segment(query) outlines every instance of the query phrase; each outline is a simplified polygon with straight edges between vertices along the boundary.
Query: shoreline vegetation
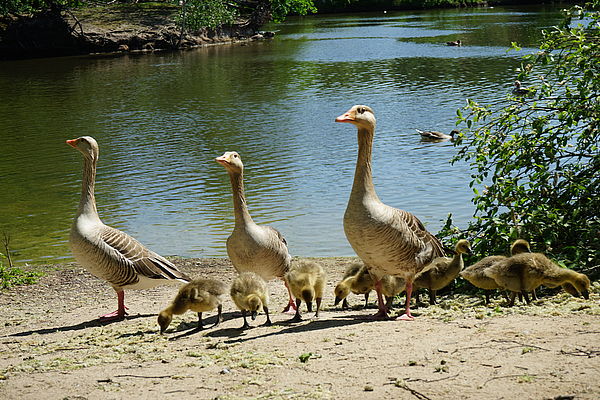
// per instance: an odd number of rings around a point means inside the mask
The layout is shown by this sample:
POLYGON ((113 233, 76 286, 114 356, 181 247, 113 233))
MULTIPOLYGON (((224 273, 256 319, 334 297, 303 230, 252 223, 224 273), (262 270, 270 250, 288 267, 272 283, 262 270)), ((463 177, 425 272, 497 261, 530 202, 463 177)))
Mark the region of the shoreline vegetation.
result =
POLYGON ((10 0, 0 7, 0 59, 14 59, 93 54, 98 53, 119 54, 187 49, 216 44, 239 43, 272 38, 274 33, 259 30, 270 21, 281 22, 287 14, 340 13, 391 10, 472 7, 518 4, 539 4, 547 1, 481 0, 314 0, 283 0, 275 2, 256 0, 238 1, 238 10, 230 11, 222 8, 223 1, 211 0, 199 3, 194 0, 183 1, 178 4, 162 1, 148 2, 144 1, 118 2, 112 1, 34 0, 10 0))

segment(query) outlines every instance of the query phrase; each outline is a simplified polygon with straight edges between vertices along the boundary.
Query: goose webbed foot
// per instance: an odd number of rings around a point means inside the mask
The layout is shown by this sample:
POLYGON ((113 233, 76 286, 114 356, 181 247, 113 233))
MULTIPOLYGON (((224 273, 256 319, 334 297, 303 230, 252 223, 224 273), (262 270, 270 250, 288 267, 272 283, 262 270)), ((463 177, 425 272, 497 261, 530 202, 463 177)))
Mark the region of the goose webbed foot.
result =
POLYGON ((396 320, 401 321, 412 321, 415 319, 413 315, 409 313, 405 313, 400 316, 396 318, 396 320))
POLYGON ((288 303, 285 307, 282 312, 285 313, 295 313, 297 308, 296 304, 294 303, 293 299, 290 298, 289 302, 288 303))
MULTIPOLYGON (((110 313, 100 316, 99 319, 102 322, 106 322, 123 320, 129 314, 124 310, 117 310, 110 313)), ((127 307, 124 308, 127 309, 127 307)))

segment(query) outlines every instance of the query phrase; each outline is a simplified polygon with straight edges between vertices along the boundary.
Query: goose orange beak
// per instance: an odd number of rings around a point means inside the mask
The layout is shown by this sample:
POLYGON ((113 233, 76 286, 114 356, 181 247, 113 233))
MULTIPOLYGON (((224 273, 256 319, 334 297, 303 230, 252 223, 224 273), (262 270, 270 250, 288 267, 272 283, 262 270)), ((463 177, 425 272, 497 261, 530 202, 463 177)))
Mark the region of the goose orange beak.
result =
POLYGON ((71 147, 76 148, 78 140, 79 139, 73 139, 69 140, 66 140, 66 143, 71 146, 71 147))
POLYGON ((354 118, 351 114, 350 112, 347 112, 342 115, 338 116, 335 120, 335 122, 343 122, 350 123, 354 122, 354 118))
POLYGON ((229 164, 229 163, 225 157, 221 156, 216 158, 215 157, 215 161, 220 164, 225 166, 229 164))

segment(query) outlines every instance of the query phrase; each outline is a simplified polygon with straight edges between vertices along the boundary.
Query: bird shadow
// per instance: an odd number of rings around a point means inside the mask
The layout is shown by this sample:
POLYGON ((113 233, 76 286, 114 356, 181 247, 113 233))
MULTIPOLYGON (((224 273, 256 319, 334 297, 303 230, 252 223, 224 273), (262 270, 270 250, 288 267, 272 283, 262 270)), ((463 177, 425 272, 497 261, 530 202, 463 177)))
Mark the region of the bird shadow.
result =
POLYGON ((307 319, 297 322, 293 320, 282 321, 273 323, 271 327, 284 327, 284 329, 271 332, 255 336, 247 336, 253 328, 244 329, 234 328, 222 329, 207 333, 205 336, 217 338, 228 338, 223 343, 230 344, 240 343, 252 340, 271 337, 277 335, 284 335, 288 333, 297 333, 321 330, 364 323, 369 321, 360 318, 360 315, 347 315, 324 319, 307 319))
MULTIPOLYGON (((100 327, 105 326, 123 321, 123 320, 106 321, 102 321, 98 318, 95 318, 88 321, 81 322, 77 324, 58 327, 47 328, 25 331, 12 334, 8 335, 10 337, 18 337, 29 336, 34 334, 38 334, 42 335, 60 332, 74 331, 81 330, 94 327, 100 327)), ((128 316, 124 319, 130 320, 134 319, 150 317, 154 316, 154 314, 138 314, 136 315, 128 316)))

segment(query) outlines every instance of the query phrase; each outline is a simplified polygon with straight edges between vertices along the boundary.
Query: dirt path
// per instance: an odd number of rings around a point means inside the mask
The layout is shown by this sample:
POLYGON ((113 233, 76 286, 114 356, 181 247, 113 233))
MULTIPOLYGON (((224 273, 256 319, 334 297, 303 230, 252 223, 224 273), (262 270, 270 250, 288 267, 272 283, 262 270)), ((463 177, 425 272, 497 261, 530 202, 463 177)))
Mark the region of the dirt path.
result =
MULTIPOLYGON (((159 336, 155 313, 167 305, 177 291, 174 286, 166 286, 144 291, 130 291, 125 296, 131 315, 126 321, 104 325, 98 324, 96 317, 115 308, 117 299, 112 289, 77 266, 63 266, 33 285, 0 294, 0 399, 129 399, 133 398, 258 399, 564 399, 600 399, 600 284, 595 284, 589 301, 574 298, 564 293, 542 299, 531 306, 502 307, 500 299, 487 308, 480 298, 463 296, 441 297, 441 305, 415 308, 418 319, 412 322, 373 322, 363 319, 374 312, 374 308, 362 310, 360 297, 351 295, 348 301, 357 307, 345 312, 333 306, 333 289, 351 258, 319 259, 328 271, 328 289, 320 318, 294 324, 287 322, 292 316, 278 312, 285 303, 285 288, 279 281, 270 282, 273 327, 262 327, 264 314, 251 323, 255 328, 240 332, 242 319, 229 298, 224 307, 226 321, 218 328, 195 331, 196 315, 190 312, 174 319, 166 335, 159 336)), ((230 282, 235 273, 226 259, 175 261, 189 275, 217 278, 230 282)), ((215 321, 215 313, 206 313, 207 326, 215 321)))

